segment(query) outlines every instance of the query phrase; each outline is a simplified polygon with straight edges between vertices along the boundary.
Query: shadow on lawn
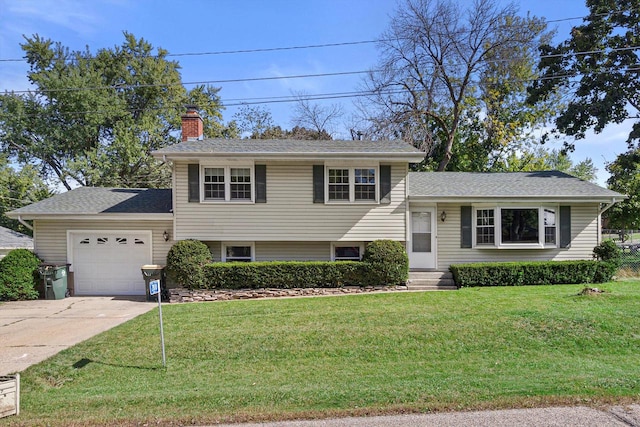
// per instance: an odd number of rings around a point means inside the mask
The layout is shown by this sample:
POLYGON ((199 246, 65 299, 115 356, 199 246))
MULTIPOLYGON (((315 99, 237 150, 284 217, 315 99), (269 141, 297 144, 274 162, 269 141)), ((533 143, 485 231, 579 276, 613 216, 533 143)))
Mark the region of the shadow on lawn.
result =
POLYGON ((152 370, 150 371, 158 370, 162 370, 163 368, 159 366, 138 366, 130 365, 116 364, 98 361, 87 358, 82 358, 74 363, 72 366, 76 369, 81 369, 91 363, 99 364, 101 365, 114 367, 125 368, 129 368, 143 370, 152 370))

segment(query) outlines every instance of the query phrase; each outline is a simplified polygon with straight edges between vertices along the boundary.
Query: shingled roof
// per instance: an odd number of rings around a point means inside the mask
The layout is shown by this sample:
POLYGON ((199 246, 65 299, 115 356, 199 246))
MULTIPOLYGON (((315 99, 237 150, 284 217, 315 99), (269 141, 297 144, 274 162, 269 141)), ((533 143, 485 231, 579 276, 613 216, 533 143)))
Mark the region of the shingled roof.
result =
POLYGON ((151 153, 156 157, 183 157, 207 155, 223 156, 227 155, 238 156, 291 158, 310 157, 355 157, 372 156, 384 158, 399 158, 414 162, 420 162, 424 157, 424 153, 402 140, 363 141, 341 140, 258 140, 236 139, 205 139, 184 142, 159 149, 151 153))
POLYGON ((134 189, 90 187, 81 187, 6 213, 10 217, 15 218, 21 216, 25 218, 36 215, 84 215, 107 214, 167 214, 172 212, 172 197, 170 189, 134 189))
POLYGON ((33 239, 28 236, 10 229, 4 227, 0 227, 0 249, 13 249, 20 248, 33 249, 33 239))
POLYGON ((589 199, 594 201, 615 199, 620 200, 626 196, 591 183, 584 181, 562 172, 556 171, 543 171, 539 172, 474 173, 470 172, 409 172, 409 198, 432 198, 436 199, 455 198, 546 198, 589 199))

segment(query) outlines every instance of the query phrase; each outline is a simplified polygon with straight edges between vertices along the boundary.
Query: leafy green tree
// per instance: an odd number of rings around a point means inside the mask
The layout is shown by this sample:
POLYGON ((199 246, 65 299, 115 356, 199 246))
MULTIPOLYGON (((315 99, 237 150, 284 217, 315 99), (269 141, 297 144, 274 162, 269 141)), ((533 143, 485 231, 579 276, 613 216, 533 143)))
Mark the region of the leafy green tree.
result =
POLYGON ((234 129, 225 127, 221 122, 221 105, 217 87, 197 86, 188 91, 182 86, 179 63, 167 60, 167 51, 160 48, 155 50, 149 42, 125 32, 122 45, 107 49, 100 49, 94 54, 87 49, 83 51, 74 51, 37 35, 25 38, 26 42, 21 45, 30 68, 27 76, 35 89, 25 94, 7 93, 0 95, 0 149, 18 163, 36 165, 45 179, 59 183, 68 189, 77 186, 160 187, 169 185, 170 170, 149 156, 150 151, 179 141, 180 118, 186 104, 198 103, 204 122, 206 136, 234 136, 234 129))
POLYGON ((560 150, 548 150, 543 147, 538 145, 536 148, 519 151, 512 151, 498 161, 494 163, 488 171, 499 171, 503 172, 508 171, 514 172, 555 170, 567 173, 583 180, 595 183, 597 170, 591 158, 587 158, 574 164, 573 160, 565 153, 560 150))
MULTIPOLYGON (((559 92, 571 94, 568 104, 561 109, 555 120, 556 131, 580 139, 585 137, 586 131, 591 129, 598 134, 610 123, 621 123, 629 119, 636 119, 626 141, 631 148, 640 138, 640 124, 638 120, 640 109, 640 80, 638 74, 640 35, 640 0, 587 0, 586 4, 590 11, 583 24, 573 28, 569 39, 556 46, 545 44, 540 47, 541 59, 539 63, 540 78, 531 85, 529 101, 533 103, 544 101, 559 92)), ((568 149, 574 149, 574 144, 565 142, 568 149)))
POLYGON ((640 229, 640 149, 636 148, 628 151, 619 155, 614 162, 607 164, 606 169, 611 175, 607 181, 608 187, 612 190, 619 192, 628 196, 628 199, 617 203, 604 214, 609 221, 609 228, 630 229, 640 229))
POLYGON ((239 132, 249 139, 283 139, 306 140, 332 140, 331 135, 325 130, 310 129, 302 126, 295 126, 290 130, 284 129, 278 125, 275 125, 271 112, 266 107, 244 105, 234 115, 234 119, 233 123, 237 125, 239 132))
POLYGON ((2 226, 28 235, 32 235, 32 231, 17 221, 6 217, 5 213, 7 212, 38 201, 50 197, 52 193, 44 182, 41 180, 35 167, 31 165, 26 165, 17 171, 10 166, 5 156, 0 155, 0 226, 2 226))
POLYGON ((375 135, 388 138, 401 137, 425 151, 428 162, 437 162, 436 170, 450 170, 449 165, 457 154, 465 154, 468 140, 474 157, 486 158, 509 147, 520 145, 527 132, 545 120, 551 112, 550 104, 531 106, 526 104, 526 87, 524 82, 534 77, 536 47, 550 38, 543 20, 533 17, 520 17, 514 4, 501 7, 491 0, 478 0, 464 10, 459 2, 448 0, 404 0, 400 5, 388 29, 381 38, 381 61, 365 82, 368 90, 373 93, 365 110, 375 135), (471 139, 467 138, 472 130, 476 136, 471 139))

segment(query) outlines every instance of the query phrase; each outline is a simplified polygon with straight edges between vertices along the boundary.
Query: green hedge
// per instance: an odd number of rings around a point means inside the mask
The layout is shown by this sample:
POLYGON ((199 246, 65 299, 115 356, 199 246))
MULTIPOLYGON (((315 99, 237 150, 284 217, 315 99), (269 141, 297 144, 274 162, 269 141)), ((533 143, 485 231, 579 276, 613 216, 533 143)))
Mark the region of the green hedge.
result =
POLYGON ((355 261, 331 262, 315 262, 271 261, 269 262, 231 262, 210 264, 204 267, 205 283, 205 288, 234 289, 241 289, 278 288, 282 289, 301 288, 320 288, 350 286, 363 286, 367 284, 369 264, 355 261))
POLYGON ((610 281, 617 268, 614 263, 586 260, 579 260, 575 261, 551 261, 529 262, 501 262, 489 263, 455 264, 450 266, 457 287, 486 286, 515 286, 553 284, 568 284, 601 283, 610 281))
POLYGON ((21 300, 26 300, 37 299, 39 294, 37 288, 38 288, 39 276, 37 270, 41 260, 32 252, 26 249, 16 249, 9 252, 5 257, 0 260, 0 301, 21 300))

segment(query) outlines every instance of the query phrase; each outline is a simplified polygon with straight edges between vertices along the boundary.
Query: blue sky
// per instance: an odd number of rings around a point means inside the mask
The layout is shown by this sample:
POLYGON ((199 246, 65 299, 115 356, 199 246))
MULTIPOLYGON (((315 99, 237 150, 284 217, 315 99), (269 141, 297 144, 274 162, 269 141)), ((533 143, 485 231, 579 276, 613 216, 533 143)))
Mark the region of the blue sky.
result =
MULTIPOLYGON (((0 59, 21 58, 22 35, 38 34, 78 51, 88 45, 92 50, 121 44, 125 30, 173 53, 212 52, 339 43, 377 39, 385 28, 396 7, 396 0, 215 0, 168 1, 164 0, 0 0, 0 59)), ((348 46, 252 53, 217 55, 176 56, 182 67, 183 82, 189 82, 360 71, 374 67, 378 55, 374 43, 348 46)), ((216 84, 222 87, 220 94, 224 103, 230 105, 247 98, 288 96, 295 92, 318 94, 355 91, 361 83, 361 75, 342 76, 216 84)), ((618 126, 610 126, 602 133, 576 142, 576 150, 571 157, 575 162, 590 156, 599 170, 598 182, 603 185, 608 176, 604 168, 605 161, 613 161, 617 154, 626 151, 626 138, 630 124, 618 126)), ((582 0, 520 0, 520 11, 553 20, 585 16, 588 12, 582 0)), ((0 62, 0 91, 29 89, 25 62, 0 62)), ((289 127, 293 103, 273 103, 264 105, 270 109, 277 124, 289 127)), ((567 39, 571 26, 581 23, 579 19, 550 24, 557 28, 557 41, 567 39)), ((350 98, 322 102, 342 104, 345 113, 345 125, 352 105, 350 98)), ((229 106, 224 113, 225 121, 230 120, 237 107, 229 106)), ((337 137, 350 138, 346 126, 337 137)))

